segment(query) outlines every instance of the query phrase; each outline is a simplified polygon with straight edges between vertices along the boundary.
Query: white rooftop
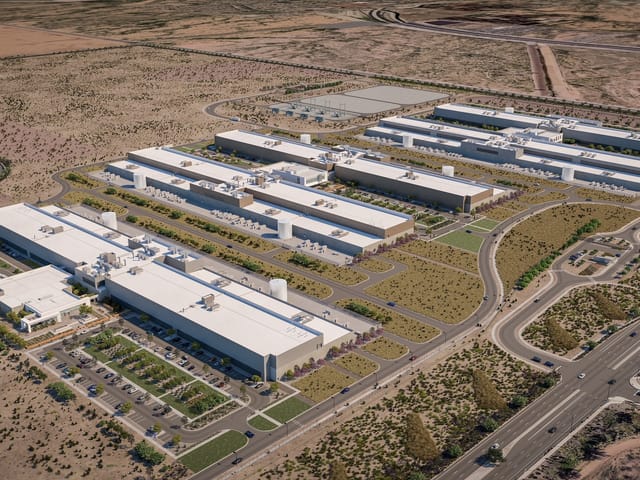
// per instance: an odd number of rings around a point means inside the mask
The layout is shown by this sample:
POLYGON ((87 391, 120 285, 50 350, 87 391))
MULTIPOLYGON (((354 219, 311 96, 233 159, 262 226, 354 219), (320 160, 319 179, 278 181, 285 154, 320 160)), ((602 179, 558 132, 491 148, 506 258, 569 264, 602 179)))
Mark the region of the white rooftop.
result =
POLYGON ((525 123, 532 127, 536 127, 543 123, 548 122, 555 119, 519 113, 510 113, 503 110, 497 110, 489 108, 472 106, 463 104, 457 104, 444 104, 437 107, 439 109, 465 113, 467 114, 501 118, 514 122, 525 123))
MULTIPOLYGON (((350 331, 333 322, 327 321, 321 318, 306 312, 302 312, 294 306, 264 293, 255 290, 239 283, 231 282, 227 285, 219 287, 226 292, 229 292, 255 304, 262 306, 266 309, 278 312, 288 318, 292 318, 301 314, 307 315, 304 321, 304 325, 324 334, 324 344, 330 343, 350 333, 350 331)), ((193 273, 191 275, 210 284, 212 284, 225 278, 207 269, 203 269, 193 273)))
POLYGON ((275 151, 289 154, 304 158, 318 160, 322 161, 324 156, 329 150, 317 147, 292 140, 281 138, 272 137, 254 132, 238 130, 230 131, 216 134, 216 138, 222 138, 236 141, 259 147, 268 148, 275 151))
POLYGON ((270 354, 278 355, 312 339, 318 335, 285 320, 292 307, 280 302, 274 303, 267 297, 256 292, 258 304, 250 303, 251 296, 242 291, 238 284, 231 284, 225 292, 217 290, 213 287, 163 265, 152 263, 145 266, 142 272, 135 275, 125 272, 111 277, 111 281, 178 314, 186 319, 214 332, 263 356, 270 354), (209 294, 215 294, 215 302, 220 308, 209 311, 201 302, 202 297, 209 294), (227 295, 233 290, 245 293, 246 298, 227 295))
POLYGON ((489 186, 476 184, 469 181, 454 178, 435 174, 421 170, 414 170, 415 178, 413 179, 406 177, 409 171, 406 167, 382 162, 372 161, 364 159, 352 160, 352 163, 342 163, 340 167, 351 169, 355 171, 361 171, 409 184, 437 190, 444 192, 462 196, 467 195, 473 196, 491 190, 497 195, 503 191, 489 186))
MULTIPOLYGON (((116 243, 103 238, 88 231, 84 231, 71 225, 66 221, 65 216, 58 216, 28 205, 21 203, 0 208, 0 221, 2 226, 31 241, 37 243, 43 247, 56 252, 63 257, 78 265, 95 259, 103 252, 112 252, 119 256, 126 255, 130 252, 116 243), (52 228, 63 227, 59 233, 48 233, 43 229, 44 225, 52 228)), ((60 211, 53 206, 54 210, 60 211)))
POLYGON ((35 313, 40 317, 47 317, 75 307, 81 303, 80 297, 73 295, 70 290, 70 286, 66 281, 70 276, 67 272, 50 265, 5 278, 0 280, 0 288, 4 293, 0 298, 0 302, 13 309, 27 304, 29 310, 35 313))
MULTIPOLYGON (((328 209, 332 204, 331 212, 334 216, 366 223, 377 227, 388 228, 408 220, 410 216, 364 204, 309 188, 281 182, 269 182, 269 187, 263 191, 269 194, 298 205, 304 214, 313 215, 315 210, 328 209), (314 205, 317 200, 325 201, 323 205, 319 206, 314 205)), ((240 174, 239 186, 253 186, 253 182, 249 179, 254 176, 248 172, 216 162, 197 159, 193 159, 193 166, 181 167, 194 172, 201 178, 203 177, 211 181, 226 181, 230 183, 234 182, 233 177, 240 174)), ((169 171, 173 166, 179 166, 185 159, 192 160, 191 156, 182 154, 173 150, 151 148, 131 153, 153 159, 166 165, 169 171)))
MULTIPOLYGON (((401 129, 408 127, 419 130, 426 135, 437 136, 439 132, 444 132, 462 138, 472 138, 480 140, 488 140, 499 135, 495 132, 483 131, 466 127, 461 127, 409 117, 396 117, 385 117, 380 121, 383 122, 388 126, 393 126, 401 129)), ((402 133, 413 135, 412 132, 407 131, 402 133)))

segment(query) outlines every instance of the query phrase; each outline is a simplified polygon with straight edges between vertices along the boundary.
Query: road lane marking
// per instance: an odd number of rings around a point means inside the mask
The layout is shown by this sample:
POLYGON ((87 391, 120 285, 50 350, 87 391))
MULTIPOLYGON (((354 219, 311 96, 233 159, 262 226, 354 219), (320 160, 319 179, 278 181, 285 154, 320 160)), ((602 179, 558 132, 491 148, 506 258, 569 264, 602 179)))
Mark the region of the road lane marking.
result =
POLYGON ((517 437, 506 446, 503 450, 505 457, 515 444, 516 444, 524 437, 530 433, 534 429, 561 408, 574 397, 579 394, 582 393, 580 389, 576 389, 569 395, 552 409, 550 410, 543 416, 537 421, 524 431, 517 437))
POLYGON ((639 349, 640 351, 640 345, 631 348, 626 350, 625 352, 631 349, 634 349, 611 368, 616 371, 621 365, 625 363, 628 359, 636 354, 639 349))

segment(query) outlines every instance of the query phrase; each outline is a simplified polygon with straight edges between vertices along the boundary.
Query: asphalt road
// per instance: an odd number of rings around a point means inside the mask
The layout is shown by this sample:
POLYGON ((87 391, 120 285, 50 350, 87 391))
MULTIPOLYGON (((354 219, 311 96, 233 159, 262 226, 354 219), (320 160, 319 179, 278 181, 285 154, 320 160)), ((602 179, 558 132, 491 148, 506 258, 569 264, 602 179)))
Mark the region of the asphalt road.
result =
MULTIPOLYGON (((609 337, 606 341, 578 360, 573 361, 547 353, 529 345, 521 339, 519 333, 526 324, 555 302, 571 288, 593 282, 564 272, 556 272, 554 281, 540 294, 522 305, 511 315, 494 327, 493 336, 501 348, 529 362, 534 355, 553 362, 562 378, 558 385, 506 423, 497 431, 484 439, 463 457, 438 476, 437 479, 483 478, 501 480, 518 478, 586 419, 612 398, 616 397, 636 401, 635 390, 628 381, 638 370, 637 360, 640 355, 640 337, 631 337, 629 333, 638 327, 635 323, 609 337), (504 450, 506 461, 498 466, 483 466, 483 456, 493 443, 498 443, 504 450), (586 374, 584 379, 577 378, 580 373, 586 374), (551 427, 557 428, 555 433, 548 432, 551 427)), ((640 252, 638 242, 633 242, 633 249, 625 252, 618 260, 617 265, 624 265, 640 252)), ((620 268, 613 265, 597 278, 598 283, 609 281, 620 268)), ((633 240, 636 232, 629 227, 615 236, 633 240)), ((562 263, 571 252, 567 252, 556 260, 555 266, 562 263)), ((581 249, 579 243, 572 251, 581 249)))
POLYGON ((504 34, 479 31, 474 31, 426 23, 409 22, 402 20, 400 16, 397 12, 385 9, 369 11, 369 17, 373 20, 398 27, 419 30, 423 30, 438 33, 475 38, 489 39, 512 42, 525 43, 542 43, 553 46, 617 51, 628 52, 640 52, 640 46, 573 41, 531 37, 504 34))

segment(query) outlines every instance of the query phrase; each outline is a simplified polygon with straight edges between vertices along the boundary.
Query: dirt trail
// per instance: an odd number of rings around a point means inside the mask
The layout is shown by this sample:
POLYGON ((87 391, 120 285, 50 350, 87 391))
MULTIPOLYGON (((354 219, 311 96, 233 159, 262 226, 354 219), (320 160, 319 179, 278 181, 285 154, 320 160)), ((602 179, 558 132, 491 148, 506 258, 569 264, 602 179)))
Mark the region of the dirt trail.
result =
POLYGON ((604 453, 602 457, 596 460, 584 463, 580 470, 580 479, 586 480, 599 478, 598 473, 610 463, 615 462, 616 458, 627 452, 636 449, 640 449, 640 437, 634 437, 608 446, 604 449, 604 453))
POLYGON ((529 57, 535 93, 542 96, 547 96, 551 94, 547 88, 545 72, 540 52, 536 44, 527 44, 527 52, 529 57))
POLYGON ((567 84, 553 52, 549 46, 545 44, 538 44, 538 51, 542 58, 546 70, 546 74, 551 84, 551 86, 554 96, 565 99, 576 100, 582 100, 582 95, 574 88, 567 84))

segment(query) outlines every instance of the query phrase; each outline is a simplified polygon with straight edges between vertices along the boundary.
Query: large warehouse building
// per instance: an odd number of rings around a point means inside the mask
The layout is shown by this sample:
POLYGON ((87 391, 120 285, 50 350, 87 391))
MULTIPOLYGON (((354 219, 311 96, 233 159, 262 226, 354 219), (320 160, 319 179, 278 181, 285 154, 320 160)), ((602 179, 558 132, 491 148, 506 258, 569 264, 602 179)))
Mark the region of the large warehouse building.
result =
POLYGON ((640 190, 640 158, 633 156, 582 147, 563 143, 563 132, 541 128, 541 123, 528 122, 526 117, 510 125, 509 122, 514 114, 506 113, 501 117, 500 126, 507 126, 499 131, 490 131, 478 128, 447 124, 443 122, 409 117, 390 117, 382 119, 377 127, 371 127, 366 130, 365 135, 379 142, 393 142, 399 146, 422 149, 428 151, 452 154, 494 163, 511 164, 555 173, 569 180, 573 179, 619 186, 636 191, 640 190), (562 169, 570 169, 574 174, 562 176, 562 169))
POLYGON ((277 228, 278 221, 291 221, 293 235, 316 242, 351 255, 374 250, 382 243, 391 243, 397 238, 413 231, 414 224, 413 217, 322 191, 284 181, 278 178, 233 167, 166 148, 150 148, 129 153, 129 161, 115 162, 109 165, 108 171, 133 181, 135 175, 144 176, 147 184, 202 203, 206 199, 211 207, 222 209, 265 224, 271 228, 277 228))
MULTIPOLYGON (((459 208, 467 212, 479 205, 494 200, 505 191, 487 185, 483 185, 425 171, 418 172, 403 165, 394 165, 384 161, 383 157, 377 154, 345 146, 339 146, 328 148, 309 145, 289 139, 250 132, 236 130, 215 135, 215 143, 225 150, 239 153, 250 158, 272 161, 282 158, 307 165, 324 165, 335 173, 336 178, 346 181, 355 181, 362 185, 416 200, 429 204, 436 204, 453 210, 459 208)), ((403 134, 387 129, 385 135, 399 142, 403 142, 403 134)), ((441 138, 442 145, 447 142, 441 138)))
POLYGON ((37 208, 24 203, 0 208, 0 239, 29 257, 55 265, 20 274, 0 281, 0 308, 4 310, 22 308, 42 319, 28 324, 28 328, 42 321, 55 321, 66 311, 86 301, 69 293, 70 281, 78 282, 101 297, 112 296, 123 303, 153 316, 183 333, 234 359, 235 363, 268 379, 277 379, 293 366, 324 355, 331 347, 352 338, 349 330, 202 268, 191 268, 190 264, 200 264, 197 259, 176 251, 173 247, 144 237, 128 237, 69 212, 53 207, 37 208))
POLYGON ((434 117, 451 121, 452 120, 480 126, 485 125, 502 128, 512 127, 521 128, 532 128, 558 132, 562 132, 565 139, 572 139, 584 144, 596 144, 615 147, 622 150, 634 150, 640 152, 640 133, 627 130, 603 127, 601 122, 595 120, 551 115, 543 117, 529 114, 515 113, 513 108, 507 108, 503 111, 493 109, 461 104, 443 104, 435 107, 434 117))

